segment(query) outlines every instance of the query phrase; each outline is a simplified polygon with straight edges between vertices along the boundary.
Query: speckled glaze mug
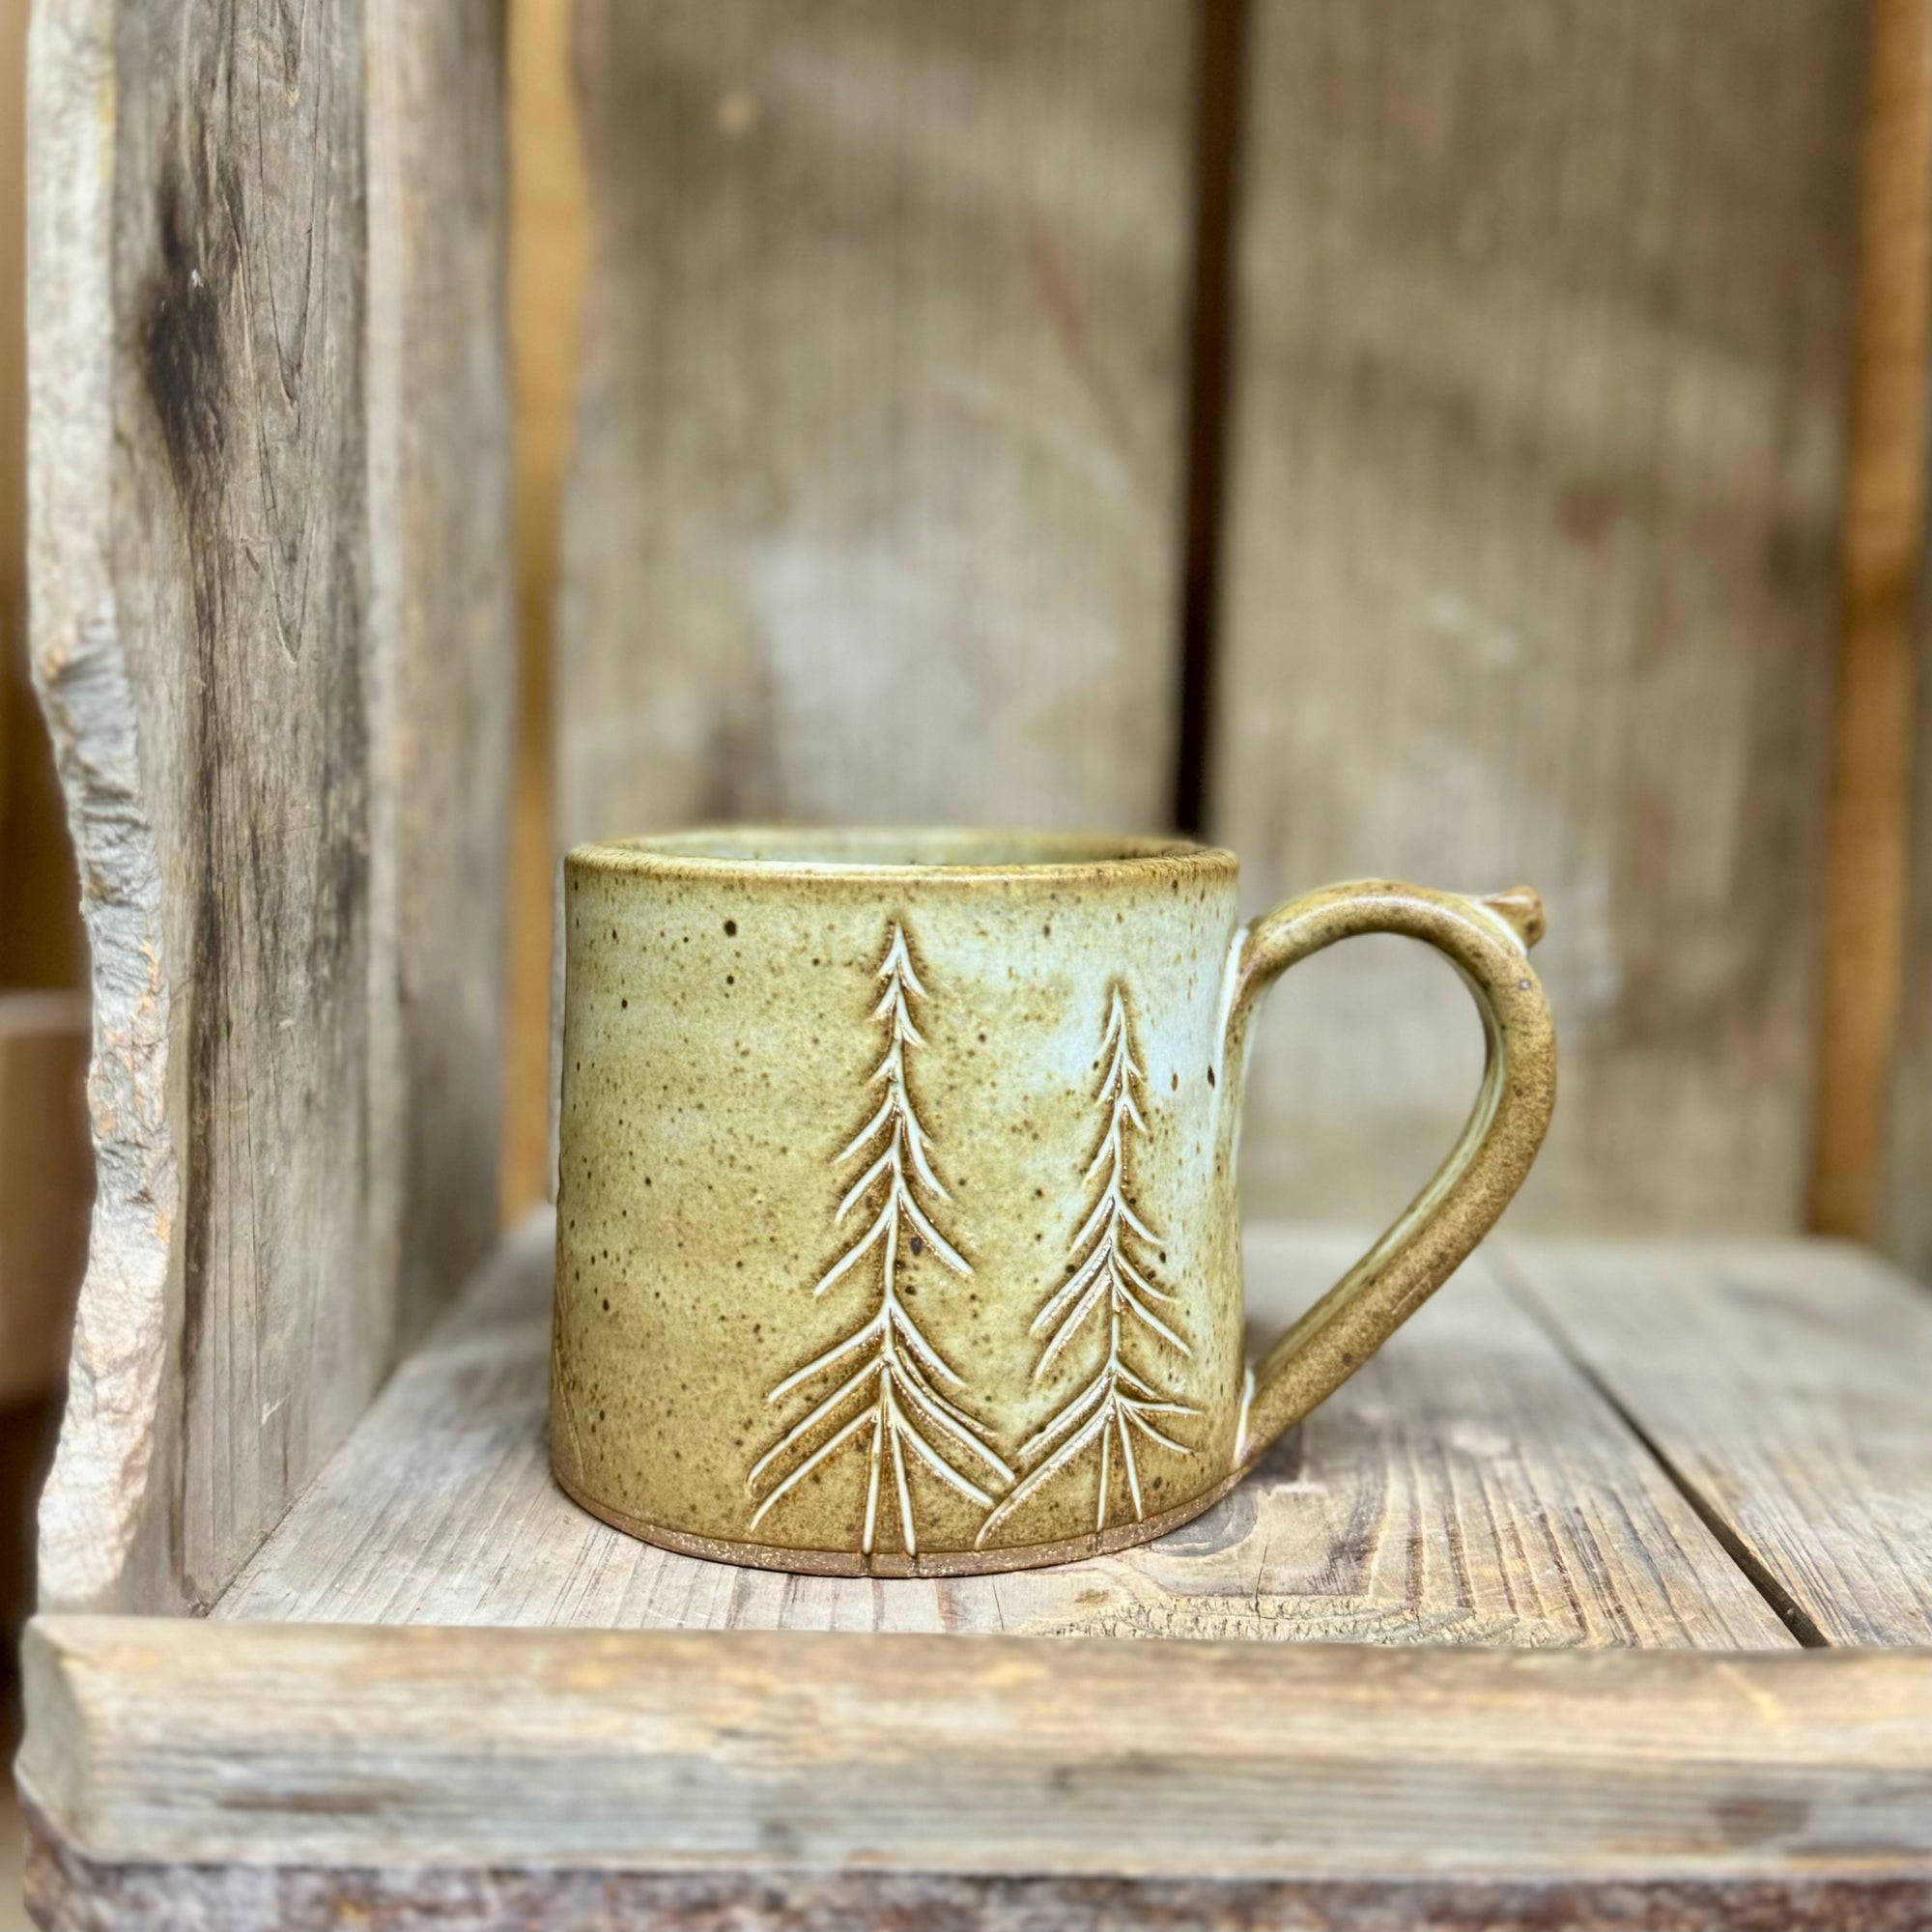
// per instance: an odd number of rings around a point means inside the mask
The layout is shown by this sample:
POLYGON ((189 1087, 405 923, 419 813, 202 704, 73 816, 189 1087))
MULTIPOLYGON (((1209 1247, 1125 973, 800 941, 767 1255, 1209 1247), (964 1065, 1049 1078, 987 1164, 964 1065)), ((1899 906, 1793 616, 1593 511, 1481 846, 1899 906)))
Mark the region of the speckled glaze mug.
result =
POLYGON ((1493 1222, 1529 1169, 1554 1102, 1552 1024, 1526 952, 1543 931, 1541 901, 1527 889, 1476 899, 1376 881, 1316 891, 1237 930, 1235 856, 1175 840, 972 833, 792 832, 741 829, 586 845, 566 860, 564 1023, 551 1446, 555 1476, 577 1501, 624 1531, 696 1556, 819 1574, 924 1575, 1022 1568, 1118 1549, 1182 1524, 1223 1495, 1278 1435, 1329 1394, 1451 1273, 1493 1222), (1425 940, 1458 966, 1484 1017, 1489 1063, 1471 1121, 1435 1179, 1362 1261, 1252 1368, 1245 1360, 1236 1154, 1249 1035, 1260 995, 1287 967, 1338 940, 1374 931, 1425 940))

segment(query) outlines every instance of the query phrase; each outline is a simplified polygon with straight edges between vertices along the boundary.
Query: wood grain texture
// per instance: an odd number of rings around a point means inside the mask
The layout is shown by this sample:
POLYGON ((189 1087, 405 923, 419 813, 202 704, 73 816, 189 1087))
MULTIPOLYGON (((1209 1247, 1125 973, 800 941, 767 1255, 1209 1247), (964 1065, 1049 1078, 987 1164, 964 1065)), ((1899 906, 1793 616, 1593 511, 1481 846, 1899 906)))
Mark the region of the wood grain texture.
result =
POLYGON ((1840 570, 1842 587, 1834 714, 1834 761, 1828 834, 1819 1082, 1810 1178, 1810 1224, 1816 1231, 1869 1241, 1878 1233, 1886 1187, 1887 1110, 1899 1030, 1911 863, 1916 664, 1922 654, 1928 366, 1932 343, 1932 7, 1924 0, 1869 0, 1868 73, 1861 151, 1856 343, 1840 570))
POLYGON ((23 1791, 91 1857, 107 1861, 349 1865, 392 1862, 733 1871, 749 1889, 770 1868, 1137 1878, 1932 1878, 1932 1654, 1911 1653, 1756 1656, 1180 1644, 892 1634, 435 1631, 43 1616, 25 1641, 28 1739, 18 1771, 23 1791))
POLYGON ((1920 1645, 1932 1639, 1932 1299, 1879 1260, 1844 1243, 1816 1241, 1688 1244, 1549 1243, 1505 1249, 1520 1290, 1552 1321, 1576 1355, 1657 1448, 1703 1510, 1787 1609, 1788 1620, 1808 1642, 1920 1645))
POLYGON ((589 0, 580 12, 579 64, 596 241, 563 558, 558 699, 560 842, 722 815, 1157 827, 1172 789, 1183 430, 1192 10, 1180 0, 985 0, 969 8, 878 0, 681 0, 646 10, 589 0))
POLYGON ((753 1882, 737 1871, 695 1874, 535 1867, 283 1867, 110 1864, 89 1860, 31 1806, 26 1887, 40 1924, 53 1932, 141 1932, 157 1923, 187 1922, 206 1932, 324 1932, 345 1923, 455 1932, 625 1932, 641 1925, 672 1932, 842 1932, 857 1925, 933 1932, 1714 1932, 1714 1927, 1782 1932, 1923 1932, 1927 1882, 1916 1875, 1855 1880, 1812 1877, 1795 1869, 1773 1879, 1498 1881, 1122 1879, 760 1870, 753 1882))
POLYGON ((401 1345, 488 1237, 493 1201, 507 631, 499 238, 500 217, 499 60, 492 0, 428 12, 331 0, 281 22, 241 6, 148 8, 62 0, 37 14, 32 228, 36 654, 80 847, 95 962, 97 1051, 92 1092, 101 1184, 75 1344, 74 1397, 43 1516, 43 1584, 52 1602, 205 1606, 346 1433, 401 1345))
POLYGON ((394 685, 387 782, 394 794, 394 948, 401 1032, 400 1283, 388 1357, 418 1335, 496 1240, 506 960, 505 904, 513 701, 517 691, 510 547, 509 364, 504 308, 507 179, 504 129, 504 0, 368 0, 371 158, 371 546, 384 577, 372 614, 394 685))
POLYGON ((114 572, 116 314, 113 284, 115 150, 115 12, 110 0, 47 0, 31 16, 28 97, 29 567, 34 675, 53 739, 80 868, 94 981, 94 1043, 89 1094, 99 1173, 87 1273, 76 1317, 62 1454, 43 1507, 40 1574, 51 1602, 101 1599, 126 1569, 155 1457, 166 1348, 171 1239, 181 1206, 175 1122, 170 1122, 172 997, 161 911, 162 857, 137 741, 134 650, 117 605, 114 572))
MULTIPOLYGON (((1815 1042, 1814 975, 1863 46, 1860 9, 1830 1, 1649 0, 1601 9, 1520 0, 1388 0, 1339 9, 1256 0, 1251 40, 1212 831, 1250 862, 1252 904, 1334 877, 1395 875, 1470 891, 1526 879, 1548 898, 1551 934, 1538 956, 1561 1033, 1563 1093, 1551 1136, 1517 1211, 1524 1226, 1794 1229, 1803 1219, 1815 1042)), ((1427 1175, 1462 1119, 1479 1061, 1457 989, 1391 947, 1361 946, 1280 995, 1257 1056, 1246 1169, 1259 1211, 1327 1217, 1391 1207, 1427 1175)))
MULTIPOLYGON (((1056 1570, 899 1582, 783 1576, 707 1563, 633 1541, 574 1507, 552 1483, 542 1439, 550 1333, 550 1218, 537 1215, 383 1394, 370 1415, 215 1607, 218 1618, 459 1625, 886 1630, 1529 1645, 1630 1644, 1738 1649, 1788 1645, 1787 1634, 1622 1424, 1475 1264, 1223 1504, 1152 1546, 1056 1570)), ((1248 1242, 1253 1315, 1264 1329, 1279 1328, 1339 1273, 1357 1246, 1343 1238, 1254 1232, 1248 1242)))
MULTIPOLYGON (((363 417, 366 308, 361 21, 353 0, 327 0, 288 38, 263 33, 234 6, 114 10, 114 594, 130 659, 143 797, 158 854, 163 961, 172 978, 170 1138, 182 1187, 170 1237, 168 1345, 135 1589, 153 1608, 206 1603, 346 1431, 382 1371, 387 1310, 364 1305, 397 1225, 376 1226, 371 1197, 392 1156, 383 1077, 370 1065, 385 960, 372 953, 375 713, 363 417)), ((63 1454, 48 1490, 49 1545, 62 1517, 63 1454)), ((47 1560, 43 1575, 56 1602, 82 1594, 47 1560)))

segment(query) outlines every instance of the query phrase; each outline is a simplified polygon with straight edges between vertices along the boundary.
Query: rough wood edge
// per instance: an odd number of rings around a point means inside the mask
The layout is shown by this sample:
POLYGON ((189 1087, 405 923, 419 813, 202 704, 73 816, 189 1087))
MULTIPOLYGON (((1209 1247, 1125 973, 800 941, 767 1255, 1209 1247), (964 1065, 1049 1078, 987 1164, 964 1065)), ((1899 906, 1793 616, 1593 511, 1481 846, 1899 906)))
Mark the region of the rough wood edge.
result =
POLYGON ((1932 1880, 1932 1651, 1746 1654, 1498 1651, 805 1634, 614 1633, 265 1625, 84 1616, 38 1618, 25 1643, 28 1723, 20 1784, 62 1841, 97 1862, 354 1868, 425 1864, 755 1874, 788 1868, 1149 1879, 1932 1880))
MULTIPOLYGON (((494 1056, 500 1029, 500 974, 487 970, 453 987, 440 974, 438 915, 460 896, 476 908, 474 952, 501 958, 501 821, 507 770, 509 585, 503 534, 477 530, 508 499, 502 368, 488 365, 502 299, 492 209, 442 205, 438 189, 486 182, 500 91, 500 0, 469 0, 462 14, 366 0, 358 47, 332 45, 364 167, 344 172, 342 148, 325 198, 366 260, 342 264, 367 298, 341 326, 361 331, 357 383, 317 361, 304 409, 355 432, 362 494, 360 601, 356 638, 367 737, 342 770, 366 834, 349 924, 367 923, 367 969, 322 1003, 360 1010, 357 1077, 370 1147, 355 1303, 328 1303, 352 1340, 321 1368, 326 1421, 292 1454, 263 1457, 270 1521, 309 1472, 301 1459, 347 1430, 384 1370, 487 1242, 493 1224, 497 1101, 473 1083, 450 1101, 450 1065, 494 1056), (480 393, 486 414, 464 427, 488 461, 449 469, 447 413, 480 393), (463 74, 481 88, 445 101, 436 55, 468 27, 463 74), (455 836, 424 815, 462 786, 472 814, 455 836), (475 701, 436 738, 439 679, 475 701), (426 98, 448 109, 464 146, 420 109, 426 98), (482 637, 475 606, 496 598, 492 636, 482 637), (412 327, 418 308, 444 327, 412 327)), ((171 639, 124 630, 116 599, 145 582, 128 519, 126 423, 115 424, 115 386, 127 380, 127 224, 139 163, 123 151, 149 75, 123 38, 136 11, 111 0, 50 0, 33 18, 29 159, 30 548, 36 674, 69 802, 93 956, 96 1045, 89 1098, 100 1175, 61 1450, 41 1512, 43 1601, 75 1606, 183 1602, 181 1495, 171 1376, 185 1329, 182 1293, 201 1281, 187 1220, 206 1110, 168 1061, 184 990, 227 961, 169 959, 162 899, 176 912, 164 769, 168 697, 149 688, 171 639)), ((226 1548, 194 1582, 218 1591, 235 1565, 226 1548)), ((184 1417, 206 1406, 208 1376, 184 1397, 184 1417)), ((261 1521, 238 1529, 242 1556, 261 1521)), ((275 1288, 273 1257, 255 1293, 275 1288)))
POLYGON ((99 1602, 120 1574, 134 1538, 147 1485, 166 1347, 165 1311, 179 1173, 166 1102, 170 1011, 158 858, 144 803, 134 694, 116 611, 111 566, 113 306, 111 281, 116 86, 112 0, 45 0, 35 8, 29 35, 27 283, 29 387, 28 478, 31 645, 36 685, 51 730, 79 868, 93 967, 94 1044, 88 1090, 99 1173, 87 1267, 75 1321, 66 1421, 42 1509, 41 1586, 47 1601, 99 1602))
POLYGON ((926 1932, 1248 1932, 1291 1926, 1301 1932, 1709 1932, 1713 1926, 1777 1927, 1779 1932, 1923 1932, 1927 1885, 1920 1878, 1851 1880, 1794 1874, 1777 1879, 1610 1881, 1174 1880, 832 1872, 774 1867, 751 1882, 741 1873, 605 1872, 558 1867, 197 1867, 112 1864, 91 1860, 29 1799, 26 1895, 39 1923, 54 1932, 142 1932, 158 1923, 191 1924, 204 1932, 250 1932, 269 1924, 289 1932, 320 1932, 346 1924, 433 1927, 441 1932, 626 1932, 642 1925, 673 1932, 832 1932, 862 1926, 928 1928, 926 1932))

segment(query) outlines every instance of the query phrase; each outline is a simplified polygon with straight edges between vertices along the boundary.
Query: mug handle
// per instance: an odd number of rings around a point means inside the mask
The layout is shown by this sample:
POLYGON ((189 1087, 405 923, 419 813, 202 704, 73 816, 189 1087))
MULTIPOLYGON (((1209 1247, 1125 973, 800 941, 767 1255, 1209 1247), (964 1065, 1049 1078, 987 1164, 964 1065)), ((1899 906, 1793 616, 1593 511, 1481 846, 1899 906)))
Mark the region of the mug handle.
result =
POLYGON ((1488 1232, 1521 1183, 1544 1138, 1555 1097, 1555 1045, 1552 1019, 1527 952, 1547 927, 1542 898, 1526 886, 1483 898, 1464 897, 1383 880, 1328 887, 1285 903, 1237 937, 1222 1056, 1232 1089, 1219 1151, 1233 1185, 1252 1023, 1262 996, 1289 967, 1341 940, 1368 933, 1393 933, 1423 941, 1446 955, 1463 976, 1482 1014, 1487 1065, 1475 1105, 1459 1141, 1430 1182, 1370 1250, 1275 1343, 1253 1368, 1235 1457, 1242 1469, 1339 1386, 1451 1275, 1488 1232))

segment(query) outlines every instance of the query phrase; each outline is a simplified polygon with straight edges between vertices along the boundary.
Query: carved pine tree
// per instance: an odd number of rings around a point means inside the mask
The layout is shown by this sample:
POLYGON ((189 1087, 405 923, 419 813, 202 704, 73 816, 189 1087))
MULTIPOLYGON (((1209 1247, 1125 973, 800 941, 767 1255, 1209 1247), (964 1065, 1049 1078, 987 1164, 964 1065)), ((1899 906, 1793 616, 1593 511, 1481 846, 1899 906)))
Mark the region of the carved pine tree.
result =
POLYGON ((835 1169, 877 1150, 839 1203, 834 1221, 841 1225, 857 1208, 871 1210, 871 1221, 817 1283, 813 1294, 822 1296, 870 1263, 862 1279, 877 1279, 872 1310, 839 1341, 772 1387, 766 1400, 774 1405, 843 1365, 852 1372, 781 1436, 749 1473, 748 1489, 754 1498, 769 1476, 785 1471, 756 1504, 753 1526, 792 1489, 849 1444, 862 1446, 867 1462, 861 1550, 868 1556, 874 1549, 885 1465, 890 1463, 904 1551, 917 1554, 917 1534, 908 1459, 922 1463, 943 1483, 977 1505, 989 1506, 994 1498, 968 1469, 1009 1484, 1013 1473, 988 1444, 986 1428, 941 1389, 963 1387, 962 1378, 928 1341, 901 1298, 902 1271, 927 1251, 959 1277, 971 1276, 971 1265, 936 1228, 925 1201, 950 1199, 930 1165, 930 1140, 919 1121, 907 1081, 907 1054, 924 1044, 912 1018, 911 1000, 925 998, 901 927, 895 922, 878 978, 885 988, 872 1016, 884 1024, 885 1051, 867 1085, 884 1091, 875 1114, 835 1159, 835 1169))
POLYGON ((979 1543, 1097 1443, 1099 1459, 1095 1530, 1106 1528, 1112 1499, 1116 1445, 1127 1498, 1137 1521, 1145 1515, 1136 1442, 1143 1439, 1183 1456, 1194 1452, 1166 1434, 1151 1418, 1198 1413, 1134 1366, 1148 1349, 1162 1349, 1189 1358, 1192 1350, 1151 1306, 1175 1300, 1154 1279, 1159 1238, 1131 1205, 1126 1147, 1128 1134, 1148 1131, 1133 1092, 1146 1078, 1135 1057, 1131 1021, 1122 991, 1115 986, 1100 1050, 1105 1068, 1096 1097, 1107 1122, 1085 1179, 1099 1190, 1074 1241, 1071 1273, 1035 1317, 1033 1333, 1051 1332, 1034 1372, 1037 1382, 1070 1347, 1090 1331, 1096 1337, 1097 1362, 1094 1372, 1017 1452, 1020 1463, 1036 1465, 982 1522, 979 1543))

